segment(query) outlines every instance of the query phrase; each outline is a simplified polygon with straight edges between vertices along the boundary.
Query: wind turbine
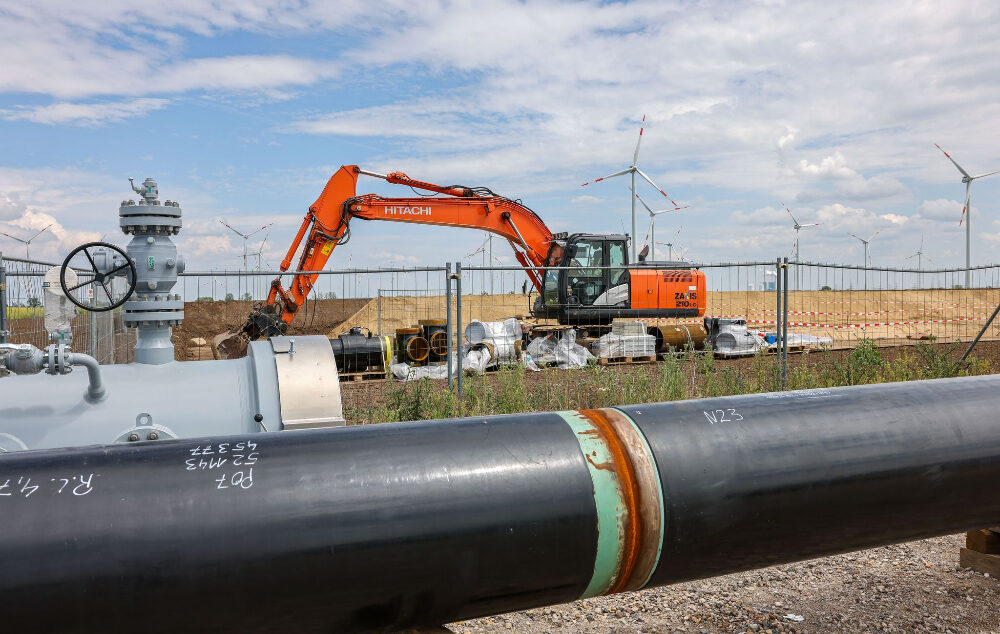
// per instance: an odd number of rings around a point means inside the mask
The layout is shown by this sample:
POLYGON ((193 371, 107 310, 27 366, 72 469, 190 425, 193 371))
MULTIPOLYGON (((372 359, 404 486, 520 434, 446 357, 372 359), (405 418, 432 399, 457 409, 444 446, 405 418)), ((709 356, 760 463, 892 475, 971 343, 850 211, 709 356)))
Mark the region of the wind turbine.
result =
POLYGON ((270 223, 259 228, 251 232, 246 234, 234 228, 224 221, 220 219, 219 222, 232 231, 243 238, 244 245, 243 246, 243 254, 242 258, 245 272, 247 269, 247 246, 249 238, 259 232, 273 225, 275 223, 270 223))
MULTIPOLYGON (((659 242, 661 243, 651 242, 654 246, 654 258, 655 256, 655 244, 659 244, 663 245, 668 246, 668 261, 673 261, 673 250, 674 242, 659 242)), ((674 236, 679 235, 679 234, 683 227, 679 227, 674 234, 674 236)))
POLYGON ((52 226, 53 223, 51 223, 26 240, 0 231, 0 234, 25 244, 26 252, 26 259, 30 259, 30 245, 32 241, 52 226))
MULTIPOLYGON (((636 187, 635 179, 637 174, 643 178, 666 198, 677 207, 677 203, 672 200, 664 190, 654 183, 650 177, 637 167, 640 146, 642 138, 645 119, 645 115, 643 115, 642 121, 632 163, 628 168, 600 178, 585 183, 580 186, 585 186, 615 177, 627 174, 631 175, 631 191, 635 193, 636 187)), ((632 262, 636 262, 638 258, 636 215, 635 197, 631 197, 632 237, 632 262)))
MULTIPOLYGON (((792 213, 784 203, 781 203, 783 207, 793 221, 793 227, 795 231, 794 260, 796 264, 800 262, 800 244, 799 233, 801 229, 805 227, 820 226, 820 223, 813 223, 803 224, 799 223, 792 213)), ((801 290, 801 267, 796 267, 796 285, 799 290, 801 290)))
POLYGON ((875 232, 869 239, 865 240, 856 235, 852 233, 847 233, 852 237, 859 240, 864 246, 864 259, 863 266, 868 267, 871 261, 869 254, 869 243, 882 231, 880 230, 875 232))
POLYGON ((639 200, 646 209, 650 217, 650 221, 644 241, 644 245, 648 244, 651 246, 653 258, 655 261, 655 217, 660 214, 684 209, 689 207, 687 205, 681 206, 676 205, 672 208, 668 208, 655 211, 632 189, 635 198, 639 200))
MULTIPOLYGON (((922 233, 919 249, 913 254, 905 258, 904 261, 916 257, 918 260, 918 288, 922 287, 922 263, 924 239, 924 235, 922 233)), ((929 261, 934 265, 934 261, 928 256, 929 261)))
MULTIPOLYGON (((962 175, 962 182, 966 184, 966 192, 965 201, 960 219, 959 226, 965 221, 966 227, 966 268, 971 269, 971 210, 970 206, 971 190, 972 181, 981 178, 995 174, 1000 173, 1000 170, 990 172, 972 176, 953 159, 945 150, 935 143, 935 146, 952 162, 962 175)), ((967 269, 965 287, 969 288, 971 284, 971 271, 967 269)))
MULTIPOLYGON (((262 253, 270 233, 264 235, 264 237, 257 250, 252 255, 256 258, 255 271, 261 271, 262 253)), ((261 276, 254 276, 255 283, 254 284, 254 292, 258 292, 258 288, 257 280, 262 280, 261 276)))

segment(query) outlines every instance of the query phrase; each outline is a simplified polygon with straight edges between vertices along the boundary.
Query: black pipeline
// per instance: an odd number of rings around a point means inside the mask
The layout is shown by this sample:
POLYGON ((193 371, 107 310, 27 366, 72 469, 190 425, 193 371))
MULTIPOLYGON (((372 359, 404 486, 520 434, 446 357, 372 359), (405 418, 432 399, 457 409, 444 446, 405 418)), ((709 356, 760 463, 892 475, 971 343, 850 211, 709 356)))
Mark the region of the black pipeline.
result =
POLYGON ((997 524, 1000 502, 993 485, 1000 477, 999 376, 979 377, 666 403, 579 412, 545 413, 14 453, 0 456, 0 613, 11 631, 183 630, 389 631, 577 599, 997 524))

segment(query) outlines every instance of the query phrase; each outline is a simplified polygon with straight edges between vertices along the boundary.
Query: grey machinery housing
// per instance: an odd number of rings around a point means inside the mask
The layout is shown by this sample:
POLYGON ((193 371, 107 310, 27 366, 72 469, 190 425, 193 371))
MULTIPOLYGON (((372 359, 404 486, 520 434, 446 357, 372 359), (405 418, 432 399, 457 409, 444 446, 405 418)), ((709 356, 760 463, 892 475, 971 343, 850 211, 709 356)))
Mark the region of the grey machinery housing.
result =
POLYGON ((75 352, 58 338, 43 351, 29 344, 0 344, 0 363, 15 375, 0 379, 0 452, 34 449, 310 428, 344 425, 337 368, 329 340, 322 336, 277 337, 249 345, 247 358, 230 360, 175 362, 170 330, 183 320, 183 297, 171 292, 185 266, 171 239, 181 228, 181 208, 177 202, 159 203, 157 182, 149 177, 135 190, 142 198, 123 201, 119 210, 121 230, 133 238, 126 249, 129 266, 115 246, 96 244, 93 256, 87 251, 94 269, 88 279, 99 285, 109 277, 134 275, 135 291, 103 310, 122 306, 125 326, 136 329, 135 363, 101 366, 90 356, 75 352), (86 368, 87 372, 72 372, 74 366, 86 368))

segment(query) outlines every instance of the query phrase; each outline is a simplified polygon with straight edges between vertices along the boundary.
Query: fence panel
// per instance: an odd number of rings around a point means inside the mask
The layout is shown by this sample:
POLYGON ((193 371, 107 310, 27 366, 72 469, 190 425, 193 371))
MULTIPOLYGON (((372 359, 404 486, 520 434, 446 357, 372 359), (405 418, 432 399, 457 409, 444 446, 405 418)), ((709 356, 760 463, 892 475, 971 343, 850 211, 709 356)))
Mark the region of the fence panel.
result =
MULTIPOLYGON (((7 341, 11 343, 29 343, 43 349, 49 342, 49 336, 44 324, 45 274, 58 265, 51 263, 13 258, 3 258, 5 285, 4 291, 7 341)), ((115 311, 91 312, 79 311, 71 322, 73 336, 72 349, 90 354, 101 363, 131 362, 134 337, 123 326, 119 309, 115 311)), ((85 303, 94 303, 94 299, 88 295, 85 288, 74 293, 78 300, 85 303)), ((86 281, 88 277, 81 275, 78 281, 86 281)))
MULTIPOLYGON (((938 269, 866 268, 834 264, 790 263, 789 331, 832 338, 832 348, 854 348, 861 339, 874 340, 881 347, 909 346, 919 342, 954 344, 971 341, 986 322, 1000 300, 1000 266, 991 266, 968 269, 938 269), (967 279, 973 283, 966 288, 967 279)), ((984 334, 983 341, 1000 340, 1000 325, 994 323, 984 334)))

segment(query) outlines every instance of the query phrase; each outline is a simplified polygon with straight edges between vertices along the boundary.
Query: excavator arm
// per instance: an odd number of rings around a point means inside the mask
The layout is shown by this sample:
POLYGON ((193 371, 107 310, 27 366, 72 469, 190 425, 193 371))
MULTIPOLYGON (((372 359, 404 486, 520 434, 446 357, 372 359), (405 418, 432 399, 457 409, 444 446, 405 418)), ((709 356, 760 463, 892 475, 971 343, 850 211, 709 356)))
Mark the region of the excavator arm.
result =
POLYGON ((352 218, 478 229, 493 233, 507 240, 535 287, 541 291, 541 273, 532 267, 556 265, 545 260, 554 236, 538 215, 516 201, 500 196, 485 188, 472 188, 458 185, 442 186, 412 179, 399 172, 383 175, 352 166, 343 166, 331 177, 317 200, 310 206, 280 267, 280 271, 287 271, 302 246, 293 278, 287 290, 282 286, 280 277, 272 281, 266 302, 255 310, 239 332, 251 339, 283 333, 303 305, 335 248, 349 239, 352 218), (374 194, 357 195, 357 177, 362 174, 384 179, 388 182, 435 193, 441 196, 385 197, 374 194))

